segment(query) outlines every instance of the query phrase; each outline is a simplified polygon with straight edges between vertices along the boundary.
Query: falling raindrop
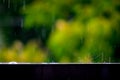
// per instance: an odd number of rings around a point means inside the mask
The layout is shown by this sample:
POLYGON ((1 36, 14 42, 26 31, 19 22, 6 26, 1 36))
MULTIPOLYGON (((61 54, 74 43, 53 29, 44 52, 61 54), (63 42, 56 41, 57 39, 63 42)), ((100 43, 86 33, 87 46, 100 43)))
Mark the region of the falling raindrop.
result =
POLYGON ((4 42, 2 41, 4 41, 3 38, 2 32, 0 28, 0 50, 4 42))
POLYGON ((100 58, 101 58, 101 55, 96 55, 92 58, 95 58, 92 60, 96 60, 95 61, 100 58))
POLYGON ((52 25, 51 32, 54 32, 54 25, 52 25))
POLYGON ((102 59, 101 57, 103 63, 104 61, 104 56, 103 51, 101 55, 102 55, 102 59))
POLYGON ((3 3, 5 3, 5 0, 3 0, 3 3))
POLYGON ((23 0, 23 10, 27 9, 26 8, 26 0, 23 0))
POLYGON ((55 24, 55 14, 53 12, 52 17, 52 21, 51 19, 52 23, 52 32, 54 32, 55 27, 54 22, 55 24))
POLYGON ((111 57, 109 57, 109 64, 111 61, 111 57))
POLYGON ((24 21, 22 17, 21 22, 21 26, 23 29, 24 23, 24 21))
POLYGON ((8 0, 8 8, 10 8, 10 2, 11 4, 10 0, 8 0))

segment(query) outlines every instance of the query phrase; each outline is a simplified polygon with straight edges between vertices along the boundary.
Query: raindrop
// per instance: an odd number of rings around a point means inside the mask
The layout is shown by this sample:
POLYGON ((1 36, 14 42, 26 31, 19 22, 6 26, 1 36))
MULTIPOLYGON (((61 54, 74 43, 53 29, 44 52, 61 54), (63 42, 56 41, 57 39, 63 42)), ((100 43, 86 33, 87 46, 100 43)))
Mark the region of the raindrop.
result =
POLYGON ((109 64, 111 61, 111 57, 109 57, 109 64))
POLYGON ((5 0, 3 0, 3 3, 5 3, 5 0))
POLYGON ((101 57, 103 63, 104 61, 104 53, 102 52, 101 56, 102 54, 102 59, 101 57))
POLYGON ((24 21, 22 17, 21 22, 21 26, 23 29, 24 23, 24 21))
POLYGON ((3 42, 3 36, 1 30, 0 31, 0 49, 1 49, 3 42))
POLYGON ((12 1, 8 0, 8 8, 10 8, 10 2, 12 1))
POLYGON ((26 8, 26 0, 23 0, 23 10, 27 9, 26 8))
POLYGON ((97 59, 101 58, 101 55, 95 55, 93 60, 97 60, 97 59))
POLYGON ((52 32, 54 32, 54 26, 52 26, 51 31, 52 32))
POLYGON ((54 31, 55 27, 54 22, 55 24, 55 14, 53 12, 52 17, 52 21, 51 19, 52 23, 52 33, 54 31))

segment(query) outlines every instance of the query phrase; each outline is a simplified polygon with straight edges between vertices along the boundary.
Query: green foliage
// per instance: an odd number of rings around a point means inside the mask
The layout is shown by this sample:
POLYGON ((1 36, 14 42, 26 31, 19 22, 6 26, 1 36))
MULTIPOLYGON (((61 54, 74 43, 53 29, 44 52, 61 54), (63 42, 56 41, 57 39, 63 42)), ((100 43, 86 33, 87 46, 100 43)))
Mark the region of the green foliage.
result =
POLYGON ((36 62, 34 63, 43 62, 47 62, 48 61, 47 58, 48 60, 47 56, 46 52, 45 52, 39 48, 39 46, 37 42, 33 40, 31 41, 29 41, 28 44, 24 45, 19 41, 16 41, 10 48, 4 47, 0 52, 0 61, 3 62, 10 62, 14 61, 19 62, 32 62, 30 63, 36 62))
MULTIPOLYGON (((79 62, 83 63, 98 62, 113 62, 115 61, 114 54, 115 48, 112 48, 115 46, 120 43, 120 31, 119 33, 120 26, 119 21, 120 23, 120 5, 119 0, 29 0, 31 1, 27 0, 26 5, 24 9, 23 6, 19 6, 19 9, 17 10, 18 14, 24 18, 23 21, 23 27, 24 32, 27 28, 28 32, 29 30, 34 28, 37 32, 41 32, 41 33, 36 33, 42 36, 42 30, 43 26, 45 28, 44 29, 49 31, 47 36, 45 39, 45 50, 34 43, 34 41, 29 43, 20 49, 21 53, 15 52, 16 50, 15 46, 12 47, 12 49, 6 48, 2 50, 1 51, 1 61, 8 61, 29 62, 44 62, 49 61, 49 62, 53 61, 58 62, 79 62), (48 52, 45 51, 47 48, 48 52), (52 55, 52 59, 51 61, 51 57, 52 55)), ((21 0, 15 0, 11 1, 14 2, 11 4, 17 4, 21 2, 21 0)), ((19 45, 18 42, 17 45, 19 45)))

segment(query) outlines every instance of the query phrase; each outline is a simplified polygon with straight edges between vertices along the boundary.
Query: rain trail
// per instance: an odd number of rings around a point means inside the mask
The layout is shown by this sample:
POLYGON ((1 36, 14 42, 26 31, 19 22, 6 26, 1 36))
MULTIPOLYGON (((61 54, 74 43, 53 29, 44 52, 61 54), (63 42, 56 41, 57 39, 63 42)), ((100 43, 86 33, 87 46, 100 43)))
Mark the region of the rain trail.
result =
POLYGON ((26 0, 23 0, 23 10, 27 9, 26 8, 26 0))
POLYGON ((10 8, 11 1, 9 0, 8 1, 8 8, 10 8))
POLYGON ((5 3, 5 0, 3 0, 3 3, 5 3))

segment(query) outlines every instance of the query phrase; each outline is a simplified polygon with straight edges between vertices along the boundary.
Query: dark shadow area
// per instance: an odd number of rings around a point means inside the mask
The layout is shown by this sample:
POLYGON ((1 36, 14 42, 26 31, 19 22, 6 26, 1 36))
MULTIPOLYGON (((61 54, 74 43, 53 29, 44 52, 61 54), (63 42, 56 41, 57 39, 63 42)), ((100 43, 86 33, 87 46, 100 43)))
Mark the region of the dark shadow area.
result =
POLYGON ((0 68, 0 79, 3 80, 9 80, 7 79, 12 80, 108 80, 112 79, 119 78, 117 74, 119 74, 120 69, 119 68, 120 66, 118 65, 113 65, 113 66, 108 64, 98 65, 100 64, 92 65, 86 65, 88 64, 83 65, 79 64, 81 65, 74 65, 70 64, 72 65, 1 65, 0 68))

